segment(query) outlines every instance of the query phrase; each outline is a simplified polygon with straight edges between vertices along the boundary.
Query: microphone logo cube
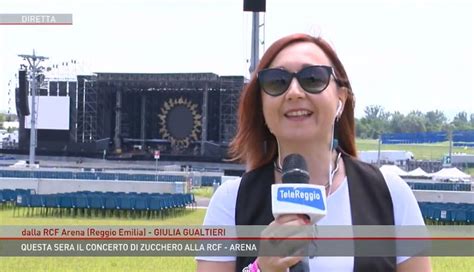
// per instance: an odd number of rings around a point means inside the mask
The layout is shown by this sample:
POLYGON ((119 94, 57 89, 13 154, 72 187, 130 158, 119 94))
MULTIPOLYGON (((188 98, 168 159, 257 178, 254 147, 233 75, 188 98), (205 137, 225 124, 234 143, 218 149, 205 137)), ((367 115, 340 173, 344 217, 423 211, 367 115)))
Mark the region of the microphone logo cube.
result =
POLYGON ((326 198, 325 187, 321 185, 287 183, 289 184, 272 184, 272 212, 275 218, 281 215, 290 214, 303 214, 307 215, 312 223, 318 222, 323 217, 327 214, 327 202, 326 198))
POLYGON ((325 204, 323 199, 322 192, 320 188, 286 186, 284 187, 279 187, 277 193, 277 201, 290 203, 294 203, 300 205, 307 206, 321 210, 325 210, 325 204))

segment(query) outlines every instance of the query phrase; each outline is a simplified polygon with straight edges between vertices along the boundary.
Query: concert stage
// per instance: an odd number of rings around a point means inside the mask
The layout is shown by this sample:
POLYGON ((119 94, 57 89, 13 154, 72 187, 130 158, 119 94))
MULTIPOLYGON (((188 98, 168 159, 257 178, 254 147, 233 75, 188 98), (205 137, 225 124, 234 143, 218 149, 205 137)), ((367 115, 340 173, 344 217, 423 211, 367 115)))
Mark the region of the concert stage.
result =
MULTIPOLYGON (((228 144, 235 133, 238 102, 244 83, 244 76, 221 76, 211 73, 155 74, 121 73, 98 73, 92 76, 78 75, 76 81, 46 81, 39 92, 37 153, 41 154, 94 156, 99 157, 105 156, 110 159, 153 159, 154 151, 160 150, 160 159, 173 159, 221 161, 225 156, 228 144)), ((27 152, 29 146, 29 117, 22 118, 20 112, 19 152, 27 152)))

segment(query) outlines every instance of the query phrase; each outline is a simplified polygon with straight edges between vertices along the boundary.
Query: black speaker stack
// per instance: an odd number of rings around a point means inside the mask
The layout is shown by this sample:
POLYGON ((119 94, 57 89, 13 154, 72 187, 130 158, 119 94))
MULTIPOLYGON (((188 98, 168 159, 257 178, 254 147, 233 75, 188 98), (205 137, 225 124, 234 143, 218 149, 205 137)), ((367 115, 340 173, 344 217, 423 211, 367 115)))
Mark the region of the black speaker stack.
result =
POLYGON ((266 10, 266 0, 244 0, 244 6, 243 10, 245 11, 258 12, 265 12, 266 10))
POLYGON ((19 74, 18 72, 19 78, 19 87, 14 91, 16 91, 15 95, 17 114, 19 116, 27 116, 30 114, 28 100, 28 90, 27 83, 26 70, 19 70, 19 74))

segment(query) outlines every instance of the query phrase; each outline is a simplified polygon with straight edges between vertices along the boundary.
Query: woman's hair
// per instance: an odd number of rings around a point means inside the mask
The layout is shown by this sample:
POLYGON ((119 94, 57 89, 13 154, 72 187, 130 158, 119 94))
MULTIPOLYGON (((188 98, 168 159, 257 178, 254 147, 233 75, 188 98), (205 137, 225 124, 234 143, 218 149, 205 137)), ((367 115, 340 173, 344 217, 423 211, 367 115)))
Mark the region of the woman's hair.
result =
POLYGON ((356 155, 354 117, 354 98, 351 86, 344 68, 336 53, 326 41, 319 37, 315 37, 305 34, 293 34, 280 39, 271 45, 262 57, 256 69, 253 73, 250 81, 244 88, 241 95, 239 104, 237 133, 230 145, 230 159, 246 163, 248 172, 270 162, 277 156, 277 143, 275 138, 270 132, 265 123, 263 114, 261 92, 256 76, 259 71, 268 67, 274 59, 285 47, 296 42, 310 42, 316 44, 327 56, 331 62, 336 76, 342 84, 338 87, 346 89, 347 93, 347 99, 345 103, 344 110, 336 126, 336 131, 339 147, 345 152, 355 157, 356 155))

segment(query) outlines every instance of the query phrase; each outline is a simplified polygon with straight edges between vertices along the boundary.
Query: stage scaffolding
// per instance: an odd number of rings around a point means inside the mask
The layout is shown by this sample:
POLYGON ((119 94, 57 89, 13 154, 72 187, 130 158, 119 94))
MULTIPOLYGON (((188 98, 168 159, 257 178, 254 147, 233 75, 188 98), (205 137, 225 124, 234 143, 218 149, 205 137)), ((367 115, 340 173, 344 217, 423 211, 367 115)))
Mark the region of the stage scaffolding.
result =
MULTIPOLYGON (((152 143, 167 141, 157 134, 160 129, 157 125, 156 115, 160 114, 159 108, 162 102, 172 97, 183 97, 198 105, 197 114, 201 114, 201 129, 195 142, 191 143, 190 148, 195 149, 192 153, 198 155, 215 154, 219 153, 217 150, 222 143, 225 147, 235 134, 236 128, 236 117, 239 97, 243 86, 244 76, 221 76, 211 73, 165 74, 104 73, 97 73, 97 86, 98 92, 113 94, 113 107, 112 111, 114 116, 113 129, 107 130, 104 136, 114 139, 113 150, 120 150, 123 145, 123 140, 148 147, 152 143), (200 152, 196 154, 196 147, 200 152)), ((189 154, 189 150, 183 150, 183 154, 189 154)))
POLYGON ((229 143, 235 135, 237 128, 237 122, 238 104, 240 96, 244 83, 244 77, 240 76, 222 76, 221 79, 220 108, 220 143, 229 143))
POLYGON ((77 128, 75 138, 77 143, 92 143, 98 140, 98 134, 101 135, 100 128, 102 127, 98 125, 98 91, 95 76, 78 76, 78 86, 75 99, 76 101, 76 114, 75 119, 78 121, 75 123, 77 128))
POLYGON ((75 82, 59 80, 48 85, 45 95, 70 96, 70 128, 63 142, 51 147, 48 151, 76 154, 114 154, 134 153, 138 148, 144 154, 153 154, 153 150, 161 150, 163 156, 172 155, 194 157, 224 157, 226 149, 236 132, 238 103, 244 83, 244 76, 221 76, 211 73, 155 74, 121 73, 99 73, 92 75, 78 75, 75 82))

